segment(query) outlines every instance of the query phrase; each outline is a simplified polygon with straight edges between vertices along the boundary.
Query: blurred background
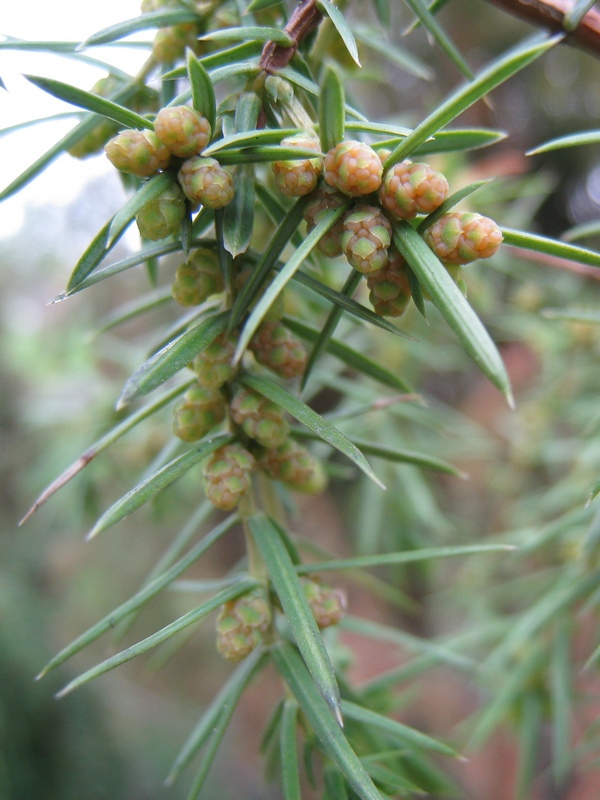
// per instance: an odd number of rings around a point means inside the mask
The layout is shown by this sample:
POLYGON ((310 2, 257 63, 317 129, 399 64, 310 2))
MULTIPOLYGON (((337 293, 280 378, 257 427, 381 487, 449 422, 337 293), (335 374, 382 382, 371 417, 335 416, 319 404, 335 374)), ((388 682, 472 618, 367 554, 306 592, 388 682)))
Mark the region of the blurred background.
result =
MULTIPOLYGON (((183 797, 185 784, 166 788, 161 784, 185 738, 229 670, 214 651, 211 619, 180 640, 130 663, 58 702, 52 697, 70 678, 114 652, 119 642, 106 636, 38 684, 33 679, 52 655, 137 589, 193 510, 196 481, 188 475, 150 505, 88 544, 83 539, 98 515, 135 483, 170 441, 169 413, 155 416, 87 468, 19 529, 18 523, 42 489, 118 419, 113 409, 124 380, 147 356, 149 330, 165 332, 177 313, 165 306, 143 320, 97 334, 110 311, 149 286, 145 274, 134 270, 60 303, 49 304, 63 288, 82 250, 127 196, 103 154, 79 161, 64 154, 30 185, 3 203, 0 227, 1 478, 0 579, 0 796, 5 800, 148 800, 183 797)), ((598 309, 599 289, 594 271, 506 249, 492 264, 473 267, 468 276, 469 297, 501 345, 517 396, 518 410, 512 414, 475 370, 434 313, 428 327, 412 309, 401 326, 420 339, 409 346, 369 333, 368 350, 395 368, 428 399, 429 409, 395 406, 389 417, 373 414, 360 423, 364 433, 447 458, 473 475, 470 482, 375 464, 391 490, 383 501, 373 488, 341 470, 326 496, 300 508, 294 526, 341 554, 475 540, 546 521, 582 505, 600 475, 598 327, 578 321, 550 320, 543 308, 598 309)), ((600 127, 599 59, 562 45, 493 93, 490 106, 479 102, 458 123, 503 129, 510 136, 489 150, 431 159, 447 174, 454 189, 483 177, 497 177, 473 199, 474 208, 502 224, 558 237, 567 229, 600 218, 600 158, 597 147, 580 147, 527 159, 525 151, 558 135, 600 127)), ((363 589, 343 581, 353 612, 426 636, 459 629, 465 615, 481 616, 507 596, 485 594, 500 579, 489 559, 471 560, 459 566, 380 571, 410 602, 405 608, 386 604, 363 589)), ((362 44, 363 75, 347 75, 350 98, 372 119, 413 126, 461 80, 454 66, 418 30, 401 37, 412 16, 396 3, 390 40, 432 71, 428 82, 362 44)), ((207 798, 267 800, 281 797, 276 784, 265 787, 256 743, 275 700, 268 677, 243 700, 212 772, 207 798)), ((104 72, 60 57, 0 50, 2 128, 69 109, 20 78, 20 73, 47 75, 89 88, 104 72)), ((121 0, 85 5, 59 0, 52 4, 11 4, 2 11, 3 34, 27 39, 80 41, 96 30, 139 13, 138 3, 121 0)), ((475 71, 535 30, 484 2, 452 0, 438 18, 475 71)), ((460 723, 478 707, 477 687, 447 672, 436 669, 412 712, 412 722, 441 735, 460 735, 460 723)), ((513 791, 514 741, 509 726, 455 773, 463 797, 508 800, 513 791)), ((3 187, 59 139, 75 122, 64 119, 1 136, 3 187)), ((351 676, 359 682, 402 663, 408 656, 400 647, 342 632, 339 644, 347 649, 351 676)), ((195 597, 173 590, 154 601, 124 641, 136 641, 188 610, 195 597)), ((500 578, 524 581, 529 571, 547 570, 571 557, 578 543, 570 527, 565 536, 500 578)), ((600 777, 593 762, 587 774, 568 781, 561 795, 551 794, 542 779, 531 792, 534 800, 596 799, 600 777)), ((242 552, 236 536, 202 563, 201 577, 219 576, 242 552)), ((93 54, 134 74, 146 56, 142 50, 115 46, 93 54)), ((113 253, 115 260, 137 247, 137 235, 130 230, 113 253)), ((378 24, 363 4, 355 4, 365 30, 378 24)), ((575 728, 582 730, 597 709, 592 698, 575 728)), ((176 263, 166 260, 159 277, 166 285, 176 263)), ((513 582, 511 591, 526 601, 528 592, 513 582)), ((343 381, 330 387, 332 404, 343 381)), ((598 249, 599 237, 581 242, 598 249)))

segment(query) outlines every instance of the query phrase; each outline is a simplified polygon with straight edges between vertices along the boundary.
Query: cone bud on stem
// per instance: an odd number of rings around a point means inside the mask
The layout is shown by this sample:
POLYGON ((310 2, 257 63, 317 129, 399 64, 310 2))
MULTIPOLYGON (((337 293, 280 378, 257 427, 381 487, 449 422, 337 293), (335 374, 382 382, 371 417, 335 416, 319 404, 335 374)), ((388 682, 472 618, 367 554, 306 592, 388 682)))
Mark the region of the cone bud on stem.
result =
POLYGON ((285 418, 285 412, 276 404, 249 388, 243 387, 236 392, 230 404, 230 413, 234 422, 241 427, 246 435, 265 447, 277 447, 285 441, 289 432, 289 424, 285 418))
POLYGON ((241 499, 249 490, 251 486, 251 474, 255 466, 255 461, 252 455, 239 444, 230 444, 218 449, 205 460, 203 467, 203 474, 204 486, 207 497, 213 505, 222 510, 231 510, 235 508, 241 499))
POLYGON ((217 649, 220 654, 229 661, 238 662, 247 657, 260 643, 265 633, 270 627, 272 619, 272 614, 265 591, 260 587, 239 598, 226 602, 220 609, 216 624, 217 636, 217 649))

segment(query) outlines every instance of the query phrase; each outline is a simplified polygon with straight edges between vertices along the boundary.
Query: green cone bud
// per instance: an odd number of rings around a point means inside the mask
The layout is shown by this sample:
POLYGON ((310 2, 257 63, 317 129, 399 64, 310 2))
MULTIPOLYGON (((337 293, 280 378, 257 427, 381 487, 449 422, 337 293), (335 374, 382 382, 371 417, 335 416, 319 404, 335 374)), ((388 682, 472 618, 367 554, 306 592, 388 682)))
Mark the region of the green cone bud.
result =
POLYGON ((200 386, 194 386, 186 391, 181 401, 175 406, 174 413, 173 429, 176 436, 187 442, 193 442, 203 438, 208 432, 225 419, 226 405, 224 397, 218 390, 210 389, 200 386))
POLYGON ((392 246, 389 252, 388 260, 383 268, 367 277, 367 284, 370 291, 369 299, 376 313, 382 316, 388 316, 392 317, 399 316, 404 312, 411 298, 411 293, 406 262, 396 249, 392 246))
MULTIPOLYGON (((320 155, 314 158, 307 158, 296 160, 275 161, 272 166, 276 186, 283 194, 289 197, 297 197, 306 195, 315 189, 323 169, 323 161, 320 155)), ((308 148, 319 151, 319 146, 316 141, 307 134, 297 134, 296 136, 285 138, 281 141, 282 146, 308 148)))
POLYGON ((233 377, 235 370, 231 363, 237 344, 237 335, 233 332, 228 334, 224 333, 219 336, 194 359, 193 368, 196 373, 200 385, 212 388, 218 389, 233 377))
POLYGON ((209 248, 200 248, 194 252, 189 261, 180 265, 176 273, 172 288, 173 297, 180 305, 187 306, 199 305, 212 295, 222 292, 225 288, 217 254, 209 248))
POLYGON ((183 164, 178 174, 178 180, 190 202, 195 206, 202 205, 214 209, 222 208, 227 205, 233 200, 234 194, 233 178, 227 170, 221 167, 216 159, 197 157, 187 159, 183 164))
MULTIPOLYGON (((69 149, 68 153, 75 158, 82 159, 101 151, 110 138, 115 136, 118 132, 120 127, 117 123, 111 120, 105 119, 97 124, 87 135, 69 149)), ((100 79, 91 87, 90 92, 102 97, 107 97, 123 85, 122 81, 111 75, 100 79)))
POLYGON ((262 451, 257 458, 258 467, 263 471, 273 480, 279 480, 298 491, 310 494, 317 494, 324 490, 327 481, 321 462, 316 458, 305 448, 289 437, 283 444, 276 448, 269 448, 262 451))
MULTIPOLYGON (((348 200, 343 194, 323 183, 313 194, 313 198, 307 207, 304 215, 307 225, 307 232, 310 233, 323 217, 323 212, 327 209, 337 208, 348 200)), ((343 221, 339 220, 320 240, 318 246, 319 251, 331 258, 342 255, 341 236, 343 232, 343 221)))
POLYGON ((258 362, 272 370, 284 378, 290 379, 301 376, 305 369, 307 361, 307 353, 302 343, 280 322, 265 322, 259 328, 249 345, 258 362))
POLYGON ((170 160, 170 153, 152 131, 124 130, 106 144, 105 151, 108 158, 115 167, 125 173, 133 174, 139 177, 149 177, 168 167, 170 160))
POLYGON ((457 265, 466 264, 478 259, 490 257, 496 253, 503 239, 501 230, 493 220, 475 213, 451 212, 442 216, 427 229, 424 239, 428 245, 444 263, 457 265))
POLYGON ((232 510, 251 487, 251 474, 255 465, 255 461, 252 455, 239 444, 230 444, 219 449, 209 456, 203 466, 203 476, 205 492, 209 500, 218 508, 224 510, 232 510))
POLYGON ((289 432, 289 425, 284 416, 285 412, 274 403, 253 390, 246 388, 241 388, 235 394, 230 405, 230 413, 234 422, 241 427, 247 436, 267 448, 277 447, 285 441, 289 432))
POLYGON ((449 191, 448 181, 443 174, 433 169, 427 163, 413 163, 409 161, 402 161, 386 171, 379 192, 379 197, 382 207, 394 216, 401 219, 412 219, 419 213, 429 214, 438 208, 445 200, 449 191))
POLYGON ((344 231, 341 238, 342 249, 352 267, 363 274, 370 274, 382 268, 388 262, 388 254, 391 241, 391 225, 378 207, 360 205, 344 217, 343 222, 344 231))
POLYGON ((181 230, 181 225, 185 215, 186 207, 183 192, 177 184, 173 183, 156 198, 142 208, 136 216, 136 222, 142 237, 155 241, 162 239, 181 230))
POLYGON ((110 120, 103 120, 96 125, 88 134, 75 144, 68 150, 69 155, 79 159, 82 159, 102 151, 107 142, 118 132, 119 128, 118 124, 110 120))
POLYGON ((243 660, 259 645, 265 632, 269 629, 272 619, 272 613, 264 590, 258 588, 243 596, 225 603, 220 609, 216 624, 217 636, 217 650, 226 659, 235 662, 243 660))
POLYGON ((299 578, 306 597, 319 628, 325 628, 340 623, 346 607, 346 601, 344 593, 331 587, 315 576, 299 578))
POLYGON ((157 115, 154 124, 155 134, 173 155, 182 158, 189 158, 201 152, 208 144, 211 134, 211 127, 208 121, 197 111, 189 106, 184 105, 180 106, 171 106, 161 109, 157 115))
POLYGON ((338 144, 326 154, 324 166, 326 183, 346 195, 355 196, 370 194, 378 189, 382 180, 383 169, 381 161, 376 152, 369 146, 361 142, 349 140, 338 144))
POLYGON ((159 29, 155 35, 152 46, 152 54, 157 63, 162 64, 170 64, 183 58, 185 53, 186 47, 196 53, 198 46, 198 40, 197 25, 190 23, 159 29))

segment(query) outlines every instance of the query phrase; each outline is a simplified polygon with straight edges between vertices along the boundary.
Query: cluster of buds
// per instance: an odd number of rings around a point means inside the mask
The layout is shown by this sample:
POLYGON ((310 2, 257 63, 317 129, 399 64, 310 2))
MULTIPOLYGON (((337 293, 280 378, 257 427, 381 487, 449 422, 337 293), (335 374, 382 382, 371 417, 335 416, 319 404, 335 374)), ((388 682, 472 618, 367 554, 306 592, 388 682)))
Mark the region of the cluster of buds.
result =
MULTIPOLYGON (((385 150, 376 151, 367 144, 353 140, 340 142, 326 154, 323 163, 324 179, 309 192, 310 201, 305 211, 305 219, 309 233, 318 225, 328 210, 339 208, 353 198, 353 205, 346 213, 319 241, 318 250, 330 258, 344 255, 352 267, 366 276, 372 305, 377 313, 384 316, 399 316, 404 312, 411 298, 408 266, 392 242, 392 224, 399 220, 411 220, 418 216, 432 214, 444 203, 450 191, 446 176, 425 163, 402 161, 385 170, 384 163, 391 151, 385 150)), ((494 254, 502 241, 502 234, 495 222, 479 214, 450 212, 441 216, 427 229, 424 240, 455 279, 456 267, 494 254)), ((290 192, 286 176, 309 172, 316 185, 321 165, 317 158, 293 161, 277 162, 273 165, 276 184, 284 194, 299 196, 305 191, 290 192)), ((307 133, 298 138, 304 148, 311 139, 307 133)))
POLYGON ((136 221, 143 237, 156 241, 179 232, 188 207, 195 211, 200 205, 215 209, 221 208, 233 201, 234 191, 232 175, 214 159, 205 158, 200 155, 208 144, 212 134, 210 122, 199 112, 187 105, 166 106, 158 112, 154 121, 154 130, 126 130, 109 140, 105 147, 106 155, 114 166, 122 172, 142 178, 150 177, 162 171, 172 169, 177 178, 164 192, 144 207, 136 216, 136 221))
MULTIPOLYGON (((266 589, 260 586, 237 598, 221 605, 216 622, 217 639, 216 644, 218 652, 226 659, 233 662, 238 662, 246 658, 263 642, 273 623, 273 612, 266 589)), ((346 599, 343 592, 328 585, 315 575, 299 578, 307 601, 319 628, 323 629, 338 624, 342 619, 346 606, 346 599)))

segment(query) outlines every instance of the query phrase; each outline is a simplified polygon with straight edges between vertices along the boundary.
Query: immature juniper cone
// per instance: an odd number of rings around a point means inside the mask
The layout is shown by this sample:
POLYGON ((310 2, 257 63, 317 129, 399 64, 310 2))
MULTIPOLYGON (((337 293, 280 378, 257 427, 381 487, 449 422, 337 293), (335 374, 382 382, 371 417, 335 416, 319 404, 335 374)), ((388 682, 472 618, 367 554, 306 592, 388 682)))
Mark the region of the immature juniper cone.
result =
POLYGON ((211 134, 211 125, 198 111, 187 105, 180 106, 169 106, 160 110, 157 115, 154 123, 154 127, 156 135, 172 154, 181 158, 189 158, 201 152, 208 144, 211 134))
POLYGON ((125 173, 133 174, 139 177, 149 177, 168 167, 171 157, 171 153, 159 140, 153 132, 146 130, 142 131, 136 130, 124 130, 106 144, 105 151, 108 158, 115 167, 125 173))
MULTIPOLYGON (((307 195, 316 188, 320 176, 323 170, 323 158, 319 155, 314 158, 307 158, 296 160, 273 161, 272 167, 275 183, 280 191, 285 195, 291 197, 297 197, 307 195)), ((298 147, 319 150, 319 144, 307 134, 297 134, 297 135, 283 139, 281 145, 291 147, 298 147)))
POLYGON ((173 298, 182 306, 193 306, 198 305, 214 294, 221 293, 224 289, 223 278, 217 254, 209 248, 199 248, 193 254, 188 261, 178 267, 172 287, 173 298))
POLYGON ((221 167, 217 160, 210 158, 205 158, 196 156, 188 159, 183 163, 178 174, 178 179, 187 197, 194 206, 201 205, 214 209, 222 208, 230 203, 234 196, 234 187, 232 175, 225 169, 221 167))
POLYGON ((279 321, 263 323, 249 344, 249 348, 254 354, 258 362, 272 370, 285 379, 290 379, 301 376, 305 369, 307 361, 307 353, 302 343, 279 321))
POLYGON ((444 263, 457 265, 466 264, 476 260, 493 256, 497 251, 503 239, 502 232, 496 223, 492 220, 476 213, 451 212, 442 216, 427 229, 424 239, 428 245, 444 263))
MULTIPOLYGON (((325 210, 338 208, 347 201, 347 197, 324 183, 315 190, 313 197, 305 210, 304 217, 307 224, 307 232, 310 233, 322 219, 325 210)), ((331 258, 342 255, 341 236, 343 232, 343 221, 339 220, 320 240, 317 247, 323 254, 331 258)))
POLYGON ((391 225, 379 208, 374 206, 358 205, 342 219, 344 231, 341 238, 342 249, 352 267, 363 274, 370 274, 382 268, 388 260, 388 253, 391 242, 391 225))
MULTIPOLYGON (((106 119, 99 119, 98 124, 78 142, 69 148, 68 152, 71 156, 81 159, 98 152, 102 150, 107 141, 117 133, 120 126, 116 122, 106 119)), ((121 86, 122 82, 113 76, 108 76, 98 80, 91 88, 90 92, 102 97, 107 97, 121 86)))
POLYGON ((174 409, 173 431, 176 436, 187 442, 192 442, 202 439, 208 432, 225 419, 226 409, 225 399, 219 390, 204 387, 196 385, 189 388, 174 409))
POLYGON ((217 450, 206 459, 203 466, 203 474, 204 488, 208 498, 213 505, 222 510, 233 510, 251 487, 251 474, 255 466, 255 461, 252 455, 239 444, 229 444, 217 450))
POLYGON ((327 482, 326 476, 321 463, 316 457, 292 438, 288 438, 283 444, 276 448, 266 448, 257 457, 257 465, 270 479, 282 481, 298 491, 310 494, 317 494, 323 491, 327 482))
POLYGON ((383 168, 379 155, 369 146, 359 141, 342 141, 326 154, 324 166, 325 170, 325 180, 329 185, 350 196, 361 196, 377 191, 382 181, 383 168))
POLYGON ((224 333, 220 335, 193 360, 193 368, 201 385, 210 388, 219 389, 234 376, 235 369, 231 364, 237 344, 237 333, 224 333))
POLYGON ((319 628, 325 628, 340 623, 346 607, 346 601, 343 593, 322 582, 319 578, 306 576, 300 579, 307 600, 319 628))
POLYGON ((242 386, 235 394, 230 405, 230 414, 234 422, 241 427, 247 436, 265 447, 271 448, 280 446, 286 439, 289 433, 289 424, 285 417, 285 412, 277 405, 253 390, 242 386))
POLYGON ((196 53, 198 48, 198 33, 196 24, 190 23, 159 29, 155 35, 152 46, 152 54, 157 63, 164 64, 170 64, 184 57, 186 47, 196 53))
POLYGON ((378 194, 382 207, 388 212, 399 219, 412 219, 419 213, 429 214, 438 208, 444 201, 448 195, 449 187, 448 181, 443 174, 433 169, 427 163, 413 163, 409 161, 402 161, 385 172, 378 194))
POLYGON ((261 643, 264 633, 271 627, 272 613, 264 590, 258 588, 241 597, 227 602, 221 608, 216 622, 217 638, 217 650, 226 659, 235 662, 243 660, 261 643))
POLYGON ((118 132, 120 126, 116 123, 105 119, 97 124, 89 133, 78 142, 69 148, 68 152, 71 156, 79 159, 83 159, 102 151, 107 142, 118 132))
POLYGON ((136 222, 141 235, 145 238, 153 241, 157 241, 179 232, 185 215, 186 207, 183 192, 177 184, 173 183, 156 198, 143 207, 136 217, 136 222))
POLYGON ((389 250, 388 260, 383 268, 367 276, 367 284, 370 291, 369 300, 376 313, 382 316, 396 317, 402 315, 411 299, 411 293, 408 276, 408 270, 405 260, 393 246, 389 250))

